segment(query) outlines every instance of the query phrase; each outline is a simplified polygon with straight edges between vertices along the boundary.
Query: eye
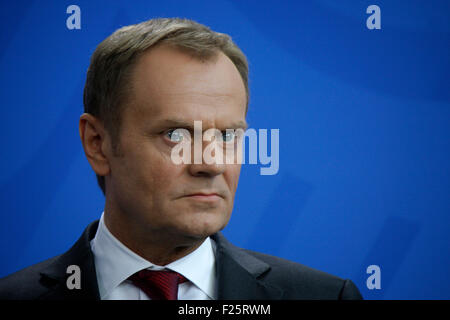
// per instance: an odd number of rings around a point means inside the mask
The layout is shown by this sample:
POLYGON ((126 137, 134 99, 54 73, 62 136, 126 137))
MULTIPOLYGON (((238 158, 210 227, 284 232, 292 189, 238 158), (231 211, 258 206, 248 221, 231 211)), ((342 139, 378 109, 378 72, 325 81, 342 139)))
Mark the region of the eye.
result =
POLYGON ((186 134, 187 130, 185 129, 180 128, 176 129, 171 129, 165 132, 165 135, 171 142, 178 143, 182 142, 185 138, 187 138, 186 134))
POLYGON ((229 130, 222 132, 222 138, 224 142, 232 142, 234 140, 235 136, 235 132, 233 131, 227 131, 229 130))

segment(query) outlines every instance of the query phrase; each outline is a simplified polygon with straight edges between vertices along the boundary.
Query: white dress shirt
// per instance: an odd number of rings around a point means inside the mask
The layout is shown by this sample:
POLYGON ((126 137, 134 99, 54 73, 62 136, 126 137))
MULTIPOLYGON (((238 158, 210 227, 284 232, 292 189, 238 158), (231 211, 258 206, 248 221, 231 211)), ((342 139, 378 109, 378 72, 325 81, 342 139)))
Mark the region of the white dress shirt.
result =
POLYGON ((100 296, 101 300, 150 300, 150 298, 140 289, 132 284, 131 280, 127 280, 131 275, 143 269, 154 270, 158 270, 169 269, 179 273, 189 280, 179 285, 178 294, 178 300, 207 300, 216 299, 215 243, 208 237, 196 250, 185 256, 165 266, 158 266, 146 260, 129 249, 110 233, 104 222, 103 213, 95 236, 90 243, 94 256, 96 272, 100 296))

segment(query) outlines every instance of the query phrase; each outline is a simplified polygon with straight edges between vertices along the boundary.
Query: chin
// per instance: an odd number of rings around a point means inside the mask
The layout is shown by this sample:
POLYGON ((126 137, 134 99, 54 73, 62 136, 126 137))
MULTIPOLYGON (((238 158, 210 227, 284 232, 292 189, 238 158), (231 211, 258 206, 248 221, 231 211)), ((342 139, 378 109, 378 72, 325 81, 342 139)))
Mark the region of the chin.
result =
POLYGON ((205 238, 212 235, 225 228, 227 224, 229 219, 229 215, 224 216, 223 214, 213 213, 200 213, 192 220, 188 222, 185 226, 183 233, 190 237, 198 239, 205 238))

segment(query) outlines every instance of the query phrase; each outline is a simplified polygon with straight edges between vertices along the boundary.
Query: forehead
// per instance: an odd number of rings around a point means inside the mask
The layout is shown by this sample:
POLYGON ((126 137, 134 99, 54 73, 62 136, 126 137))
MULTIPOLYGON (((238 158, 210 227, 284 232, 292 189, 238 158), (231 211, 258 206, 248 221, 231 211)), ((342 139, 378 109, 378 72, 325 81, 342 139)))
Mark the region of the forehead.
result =
POLYGON ((221 52, 209 59, 203 60, 169 46, 158 46, 153 48, 140 57, 135 67, 132 79, 133 94, 132 101, 132 110, 138 118, 134 120, 156 121, 174 117, 189 120, 201 120, 213 123, 241 120, 245 119, 246 99, 246 93, 244 84, 238 71, 231 60, 221 52))

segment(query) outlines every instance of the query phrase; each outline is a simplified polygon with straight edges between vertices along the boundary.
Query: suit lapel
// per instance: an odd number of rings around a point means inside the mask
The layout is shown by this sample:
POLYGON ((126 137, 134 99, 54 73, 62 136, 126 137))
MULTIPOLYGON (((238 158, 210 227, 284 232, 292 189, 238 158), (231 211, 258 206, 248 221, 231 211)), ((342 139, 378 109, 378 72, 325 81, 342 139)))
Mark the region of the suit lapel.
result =
POLYGON ((254 300, 258 299, 262 300, 277 299, 281 299, 283 292, 280 288, 269 284, 265 282, 261 279, 264 274, 269 271, 271 267, 267 264, 228 242, 220 232, 212 236, 216 244, 216 266, 218 281, 218 290, 217 295, 219 300, 245 300, 249 299, 254 300))
POLYGON ((46 294, 40 297, 40 299, 53 299, 62 300, 71 299, 100 300, 99 294, 93 254, 91 250, 89 241, 94 237, 98 226, 98 220, 88 226, 82 235, 72 248, 58 258, 43 272, 41 272, 41 283, 50 289, 46 294), (67 268, 71 265, 79 266, 81 274, 80 275, 81 289, 68 289, 66 282, 70 274, 67 274, 67 268))

